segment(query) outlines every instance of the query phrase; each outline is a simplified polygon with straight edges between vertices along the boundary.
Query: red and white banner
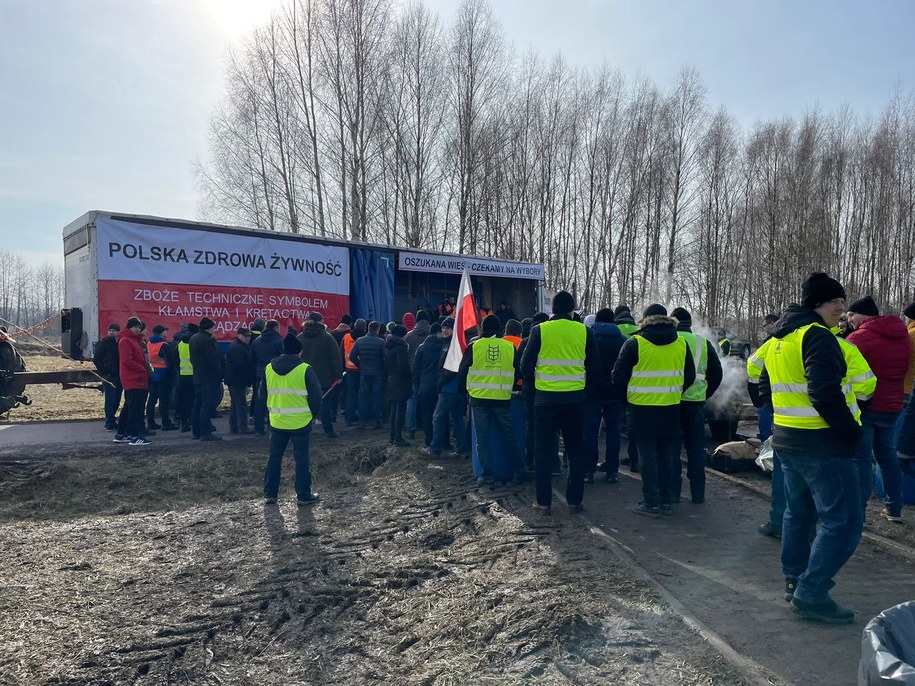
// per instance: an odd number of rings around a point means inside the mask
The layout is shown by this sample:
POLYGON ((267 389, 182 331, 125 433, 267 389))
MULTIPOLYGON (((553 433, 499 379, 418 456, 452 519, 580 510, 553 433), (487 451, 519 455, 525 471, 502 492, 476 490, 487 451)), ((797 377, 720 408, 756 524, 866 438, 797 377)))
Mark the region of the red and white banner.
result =
POLYGON ((466 331, 478 325, 477 316, 477 310, 470 281, 469 270, 465 268, 462 277, 454 315, 455 322, 452 341, 447 353, 444 368, 457 373, 465 350, 467 346, 466 331))
POLYGON ((289 325, 299 329, 310 311, 321 312, 329 326, 335 326, 349 306, 349 251, 345 248, 283 239, 141 224, 104 219, 97 222, 99 309, 99 328, 106 328, 111 323, 125 324, 128 317, 137 316, 150 328, 161 323, 173 333, 184 323, 198 323, 204 316, 216 321, 217 340, 231 340, 238 326, 249 326, 257 318, 279 320, 283 332, 289 325))

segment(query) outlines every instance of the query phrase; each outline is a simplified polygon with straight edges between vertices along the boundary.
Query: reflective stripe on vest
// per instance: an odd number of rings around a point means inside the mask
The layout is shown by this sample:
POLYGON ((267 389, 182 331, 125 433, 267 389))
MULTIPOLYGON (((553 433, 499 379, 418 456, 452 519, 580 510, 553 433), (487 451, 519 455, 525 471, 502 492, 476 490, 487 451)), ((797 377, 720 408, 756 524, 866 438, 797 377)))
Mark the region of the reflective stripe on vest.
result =
POLYGON ((677 340, 667 345, 655 345, 638 335, 635 339, 638 345, 638 361, 634 367, 627 389, 627 400, 630 404, 644 406, 666 406, 675 405, 680 402, 683 391, 684 367, 687 350, 687 343, 685 339, 678 336, 677 340))
POLYGON ((775 339, 770 338, 754 353, 750 355, 747 361, 747 374, 749 383, 758 384, 763 371, 765 368, 765 357, 772 344, 775 339))
POLYGON ((515 375, 514 368, 515 347, 511 342, 498 338, 481 338, 472 344, 473 361, 468 371, 467 382, 468 393, 472 398, 496 400, 510 400, 515 375))
POLYGON ((360 368, 351 362, 350 355, 356 339, 348 332, 343 338, 344 361, 346 369, 356 371, 360 368))
POLYGON ((193 367, 190 358, 189 343, 182 341, 178 343, 179 365, 179 376, 193 376, 193 367))
POLYGON ((541 346, 535 369, 535 389, 540 391, 561 392, 579 391, 585 389, 585 368, 584 363, 587 335, 587 331, 582 323, 566 319, 560 319, 540 323, 541 346))
POLYGON ((285 375, 281 375, 275 372, 271 362, 265 369, 265 376, 267 391, 267 406, 269 413, 271 428, 285 430, 297 430, 306 427, 312 420, 312 415, 308 402, 308 396, 305 378, 309 365, 304 362, 285 375))
POLYGON ((856 400, 868 401, 876 391, 877 379, 863 355, 855 345, 837 337, 847 366, 847 374, 843 382, 849 384, 856 400))
MULTIPOLYGON (((774 423, 780 426, 811 430, 828 428, 828 424, 813 406, 809 396, 809 389, 806 377, 803 356, 803 339, 808 330, 814 327, 827 328, 819 324, 814 323, 799 328, 780 339, 774 339, 770 348, 766 351, 765 366, 770 378, 772 403, 774 412, 774 423)), ((847 371, 845 377, 840 380, 840 387, 845 399, 846 404, 856 421, 860 424, 860 410, 857 403, 849 373, 847 371)), ((847 354, 840 342, 839 346, 848 367, 847 354)))
POLYGON ((706 375, 708 364, 708 351, 705 339, 703 337, 690 332, 678 332, 678 336, 685 339, 693 359, 696 372, 696 380, 682 395, 682 400, 694 402, 705 402, 708 385, 706 379, 706 375))
POLYGON ((150 365, 155 369, 164 369, 168 367, 168 361, 159 356, 161 348, 166 344, 165 340, 160 342, 149 342, 147 345, 150 361, 150 365))

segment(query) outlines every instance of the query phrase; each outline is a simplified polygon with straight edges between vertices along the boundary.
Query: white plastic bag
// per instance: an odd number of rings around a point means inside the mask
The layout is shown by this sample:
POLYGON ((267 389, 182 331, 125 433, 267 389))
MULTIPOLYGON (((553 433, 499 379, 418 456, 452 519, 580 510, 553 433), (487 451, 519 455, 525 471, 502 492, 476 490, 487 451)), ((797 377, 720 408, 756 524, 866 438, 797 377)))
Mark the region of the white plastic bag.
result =
POLYGON ((774 453, 771 443, 772 439, 770 435, 762 445, 760 452, 755 461, 758 466, 765 472, 773 472, 773 459, 774 453))

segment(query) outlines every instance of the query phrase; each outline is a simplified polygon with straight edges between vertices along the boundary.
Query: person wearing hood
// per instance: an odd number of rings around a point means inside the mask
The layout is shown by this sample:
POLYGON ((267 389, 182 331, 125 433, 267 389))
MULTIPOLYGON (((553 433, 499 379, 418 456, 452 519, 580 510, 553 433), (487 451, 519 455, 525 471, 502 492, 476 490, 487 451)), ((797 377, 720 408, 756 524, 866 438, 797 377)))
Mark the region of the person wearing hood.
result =
POLYGON ((170 406, 175 374, 171 361, 170 346, 165 335, 168 329, 163 325, 157 325, 153 329, 147 345, 150 364, 153 370, 146 409, 147 423, 150 429, 161 429, 165 431, 175 430, 179 428, 171 420, 170 406), (157 424, 155 420, 155 411, 158 403, 162 425, 157 424))
MULTIPOLYGON (((416 316, 408 312, 403 315, 402 322, 408 332, 404 340, 409 345, 409 362, 412 368, 415 357, 419 348, 430 334, 431 318, 425 311, 421 311, 416 316), (407 323, 412 321, 412 326, 407 323)), ((414 438, 417 427, 418 397, 414 393, 407 402, 406 419, 406 427, 411 438, 414 438)), ((427 447, 431 441, 431 436, 426 436, 426 443, 427 447)), ((429 416, 431 423, 431 412, 429 416)))
POLYGON ((706 478, 705 468, 706 458, 704 445, 705 441, 705 402, 718 390, 723 378, 723 370, 714 344, 702 336, 692 333, 691 315, 685 308, 677 307, 670 314, 677 322, 677 335, 685 340, 695 366, 696 381, 683 392, 679 408, 680 432, 672 461, 671 501, 676 504, 680 501, 682 485, 682 463, 680 459, 681 449, 685 444, 687 456, 687 472, 692 504, 704 503, 706 478))
POLYGON ((431 324, 429 334, 419 347, 412 361, 412 378, 413 390, 412 397, 417 398, 417 418, 419 427, 424 431, 426 449, 430 447, 433 441, 434 427, 434 415, 438 400, 439 392, 438 382, 441 369, 441 354, 444 344, 441 324, 431 324))
POLYGON ((606 428, 605 459, 602 468, 606 475, 606 480, 612 483, 618 483, 619 455, 621 444, 621 426, 624 408, 623 399, 616 393, 611 381, 612 370, 621 349, 626 340, 619 328, 613 321, 613 312, 608 308, 603 308, 594 315, 595 319, 591 328, 599 352, 600 368, 593 381, 589 386, 585 422, 585 448, 586 452, 585 483, 594 483, 594 473, 598 470, 600 429, 602 421, 606 428))
POLYGON ((827 623, 853 623, 855 613, 840 607, 828 596, 835 576, 855 551, 862 532, 863 520, 857 471, 853 458, 862 430, 855 395, 852 389, 843 387, 849 369, 837 338, 831 333, 845 309, 845 291, 841 284, 824 273, 813 273, 802 285, 803 303, 789 305, 779 319, 760 379, 760 398, 771 401, 774 412, 772 444, 782 466, 786 504, 782 527, 782 567, 786 585, 785 597, 796 614, 805 619, 827 623), (809 537, 815 526, 817 534, 812 544, 809 537))
POLYGON ((225 383, 229 390, 230 400, 230 432, 234 434, 248 434, 252 433, 248 428, 248 405, 246 399, 248 387, 253 385, 255 374, 253 360, 250 350, 251 331, 245 327, 241 327, 236 330, 236 338, 230 345, 226 354, 225 375, 225 383))
POLYGON ((359 403, 359 411, 362 430, 366 428, 366 423, 373 422, 376 429, 381 427, 380 420, 381 413, 380 406, 383 393, 382 384, 385 371, 385 340, 380 337, 382 326, 378 321, 372 321, 368 328, 368 334, 356 340, 350 352, 350 360, 359 370, 360 380, 359 403))
POLYGON ((360 384, 360 375, 358 366, 350 360, 350 354, 357 340, 366 334, 367 323, 365 319, 359 318, 354 322, 352 330, 343 335, 340 345, 340 353, 344 368, 345 394, 345 417, 347 426, 355 426, 359 421, 358 415, 360 384))
POLYGON ((523 352, 521 366, 525 387, 534 388, 535 427, 537 448, 535 457, 536 499, 531 507, 545 514, 551 511, 552 493, 551 468, 557 453, 555 449, 558 432, 562 434, 568 458, 569 467, 566 491, 566 501, 571 513, 583 511, 585 459, 584 448, 584 408, 587 397, 586 390, 588 379, 593 382, 599 370, 599 354, 592 331, 579 322, 574 321, 575 299, 570 293, 561 290, 552 299, 553 318, 534 327, 523 352))
POLYGON ((623 335, 628 338, 634 334, 640 328, 636 324, 628 305, 620 304, 614 310, 614 321, 623 335))
POLYGON ((476 446, 481 472, 478 483, 482 485, 492 485, 494 481, 494 447, 492 439, 493 432, 498 432, 503 447, 509 454, 509 460, 516 482, 526 481, 527 477, 521 457, 511 415, 510 405, 513 386, 520 375, 516 348, 512 343, 499 337, 501 323, 496 315, 487 315, 481 323, 482 336, 466 347, 459 368, 459 389, 469 395, 472 418, 476 433, 476 446))
MULTIPOLYGON (((104 426, 107 431, 115 431, 117 427, 117 413, 122 392, 119 375, 118 338, 121 327, 116 323, 111 323, 108 328, 107 335, 98 342, 95 347, 93 361, 100 376, 108 382, 103 384, 105 421, 104 426)), ((11 365, 3 368, 12 369, 11 365)))
POLYGON ((410 443, 403 439, 403 433, 407 401, 410 397, 413 388, 408 346, 404 339, 407 334, 406 327, 400 324, 395 324, 384 345, 385 368, 387 373, 387 381, 386 388, 389 406, 390 445, 400 447, 409 447, 410 443))
POLYGON ((321 384, 314 369, 301 359, 302 344, 294 335, 287 335, 281 342, 281 354, 269 361, 264 370, 264 378, 260 392, 263 402, 268 407, 271 431, 269 453, 264 479, 264 496, 266 504, 271 505, 277 502, 281 478, 282 459, 288 444, 292 442, 296 466, 295 477, 295 486, 298 507, 311 506, 321 499, 312 490, 312 476, 310 470, 309 441, 314 417, 321 414, 322 393, 321 384))
POLYGON ((683 392, 695 382, 695 366, 686 341, 677 334, 677 320, 668 317, 666 308, 658 304, 652 304, 644 311, 639 330, 622 347, 612 373, 612 383, 618 395, 627 399, 629 439, 636 441, 641 465, 643 500, 633 509, 636 513, 654 517, 672 514, 671 501, 671 467, 674 459, 680 459, 678 453, 680 425, 679 407, 683 392))
POLYGON ((213 435, 214 427, 211 420, 222 398, 222 383, 224 367, 224 359, 215 337, 215 321, 205 316, 200 322, 198 333, 191 337, 189 344, 195 390, 194 404, 191 411, 191 421, 193 438, 203 441, 216 441, 222 438, 213 435))
POLYGON ((254 429, 256 434, 264 436, 267 411, 266 396, 260 392, 260 386, 263 382, 266 368, 271 360, 282 354, 283 346, 283 338, 279 330, 279 321, 270 318, 265 324, 263 332, 260 336, 253 340, 251 350, 255 368, 255 380, 254 393, 256 400, 254 411, 254 429))
POLYGON ((125 403, 119 417, 117 430, 113 443, 126 443, 136 447, 152 443, 144 438, 144 419, 145 407, 148 391, 149 376, 145 353, 142 344, 143 323, 136 317, 131 317, 127 322, 125 328, 118 333, 118 346, 119 374, 121 385, 124 390, 125 403))
POLYGON ((338 347, 342 344, 344 336, 351 331, 351 327, 353 322, 352 317, 348 314, 343 314, 340 322, 336 328, 330 331, 330 333, 333 337, 338 347))
POLYGON ((322 314, 313 311, 304 323, 298 339, 302 345, 301 358, 315 371, 322 386, 323 398, 320 419, 325 435, 333 439, 339 435, 334 431, 337 409, 337 390, 343 375, 343 367, 338 345, 324 324, 322 314))
POLYGON ((873 458, 879 463, 885 491, 883 517, 894 523, 902 523, 903 495, 903 481, 896 448, 896 424, 904 406, 904 382, 912 354, 912 343, 905 325, 897 315, 881 315, 872 297, 868 295, 852 303, 848 308, 848 318, 855 330, 845 340, 856 346, 870 366, 877 379, 876 391, 861 414, 863 433, 855 454, 855 460, 859 470, 862 506, 865 510, 873 488, 873 458))

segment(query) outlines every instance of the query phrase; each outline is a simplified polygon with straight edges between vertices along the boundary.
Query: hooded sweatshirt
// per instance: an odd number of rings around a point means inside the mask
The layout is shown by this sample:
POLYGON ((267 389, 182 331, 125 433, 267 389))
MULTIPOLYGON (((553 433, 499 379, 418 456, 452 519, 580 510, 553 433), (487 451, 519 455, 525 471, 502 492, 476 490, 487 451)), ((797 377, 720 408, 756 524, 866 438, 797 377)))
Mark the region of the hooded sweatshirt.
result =
POLYGON ((343 367, 338 345, 323 323, 307 320, 303 325, 302 332, 297 337, 302 344, 303 349, 300 355, 301 359, 311 365, 317 375, 322 387, 326 390, 332 386, 334 382, 341 378, 343 373, 343 367))
POLYGON ((598 350, 600 363, 598 371, 588 389, 588 395, 590 400, 597 403, 620 403, 625 399, 617 394, 612 385, 612 370, 626 338, 615 323, 601 322, 595 322, 591 327, 598 350))
MULTIPOLYGON (((861 428, 852 415, 842 392, 841 383, 847 372, 847 366, 838 342, 817 312, 793 303, 784 312, 773 335, 776 342, 805 325, 816 323, 822 327, 811 327, 804 335, 802 346, 804 373, 808 386, 808 395, 813 406, 829 426, 821 429, 798 429, 774 424, 772 440, 774 449, 814 457, 851 457, 861 437, 861 428)), ((763 370, 759 385, 760 401, 771 406, 771 384, 768 364, 763 370)), ((776 349, 769 354, 778 354, 776 349)))
POLYGON ((845 339, 849 342, 856 345, 870 366, 877 378, 877 386, 874 395, 868 404, 866 412, 898 413, 903 410, 904 383, 912 352, 912 343, 905 325, 895 314, 868 318, 862 325, 845 339))
MULTIPOLYGON (((322 390, 320 382, 312 366, 305 373, 306 388, 308 396, 308 403, 313 419, 320 416, 322 401, 322 390)), ((284 354, 267 361, 278 375, 284 376, 305 363, 297 354, 284 354)), ((262 382, 259 386, 259 393, 262 400, 266 402, 267 394, 267 384, 262 382)), ((310 430, 313 425, 313 421, 303 428, 295 431, 285 431, 289 433, 295 433, 310 430)), ((271 427, 271 431, 283 431, 276 429, 271 427)))

